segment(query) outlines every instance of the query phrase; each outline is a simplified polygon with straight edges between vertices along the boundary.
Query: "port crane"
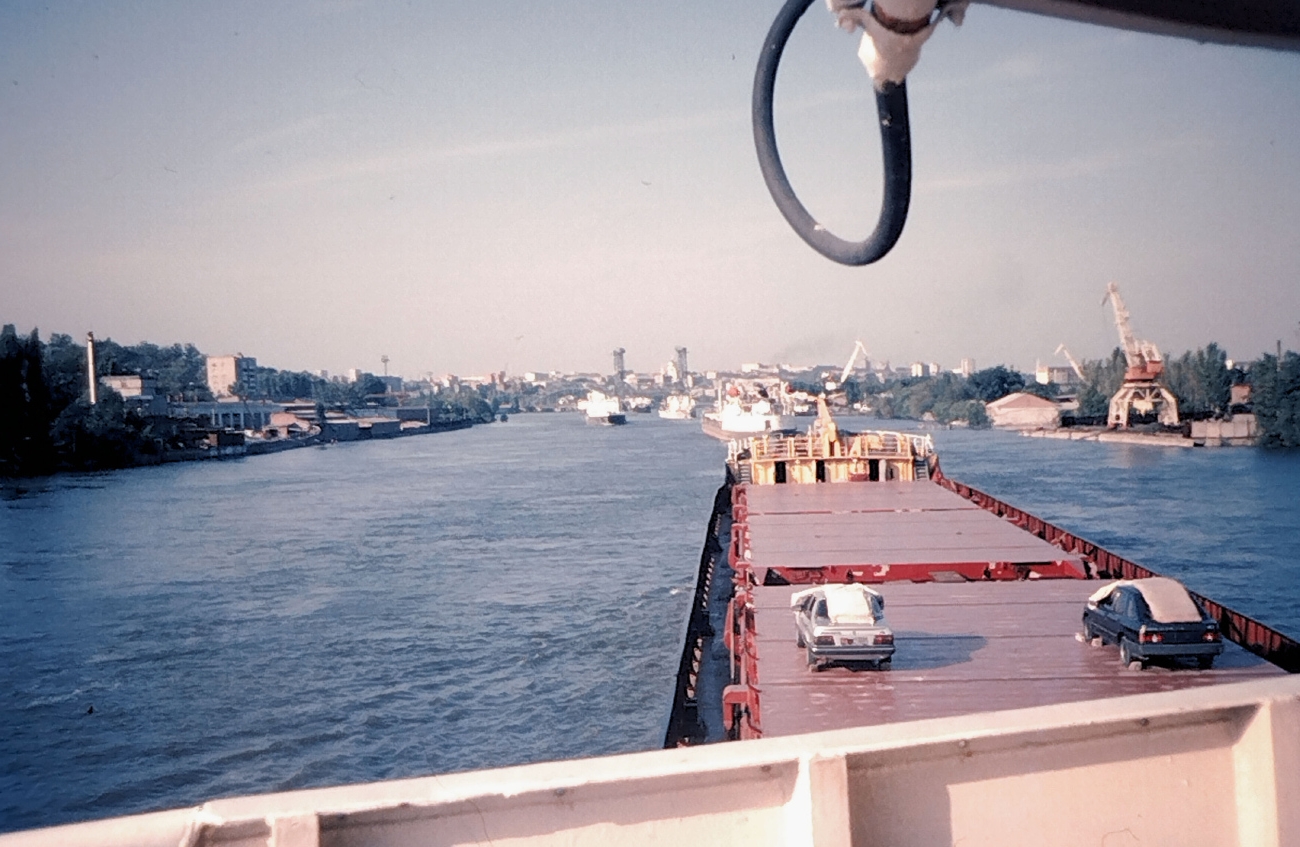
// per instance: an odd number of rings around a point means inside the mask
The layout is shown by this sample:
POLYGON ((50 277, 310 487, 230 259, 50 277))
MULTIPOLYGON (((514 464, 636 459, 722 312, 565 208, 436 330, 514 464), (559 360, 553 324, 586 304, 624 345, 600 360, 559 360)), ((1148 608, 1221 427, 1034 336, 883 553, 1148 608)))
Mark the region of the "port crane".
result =
POLYGON ((858 355, 861 354, 864 362, 867 360, 867 352, 863 344, 860 340, 856 340, 854 348, 848 361, 841 374, 839 382, 842 384, 846 382, 852 371, 857 360, 858 355))
POLYGON ((1055 351, 1058 355, 1063 353, 1080 382, 1083 383, 1087 381, 1081 366, 1065 346, 1062 342, 1055 351))
POLYGON ((860 353, 865 364, 868 354, 862 342, 857 340, 849 358, 840 375, 838 382, 827 381, 824 388, 828 391, 833 391, 843 386, 846 382, 853 371, 860 353))
POLYGON ((1113 308, 1115 321, 1127 365, 1122 385, 1109 402, 1108 427, 1127 428, 1131 410, 1146 415, 1156 410, 1158 422, 1175 427, 1179 422, 1177 401, 1169 390, 1157 381, 1164 371, 1163 357, 1154 343, 1136 338, 1131 330, 1129 313, 1114 281, 1107 284, 1107 292, 1102 301, 1103 306, 1109 301, 1113 308))

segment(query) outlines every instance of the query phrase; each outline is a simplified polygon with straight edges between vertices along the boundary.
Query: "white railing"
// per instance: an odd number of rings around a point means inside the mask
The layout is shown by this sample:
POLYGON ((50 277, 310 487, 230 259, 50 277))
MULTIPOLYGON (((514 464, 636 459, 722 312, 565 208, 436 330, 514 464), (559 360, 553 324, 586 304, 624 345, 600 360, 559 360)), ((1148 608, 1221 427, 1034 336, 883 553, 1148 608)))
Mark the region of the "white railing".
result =
POLYGON ((766 435, 731 441, 729 445, 728 461, 734 464, 739 461, 859 458, 927 458, 934 453, 933 441, 929 435, 917 435, 892 431, 868 431, 859 433, 846 434, 835 440, 829 440, 814 433, 799 435, 766 435))

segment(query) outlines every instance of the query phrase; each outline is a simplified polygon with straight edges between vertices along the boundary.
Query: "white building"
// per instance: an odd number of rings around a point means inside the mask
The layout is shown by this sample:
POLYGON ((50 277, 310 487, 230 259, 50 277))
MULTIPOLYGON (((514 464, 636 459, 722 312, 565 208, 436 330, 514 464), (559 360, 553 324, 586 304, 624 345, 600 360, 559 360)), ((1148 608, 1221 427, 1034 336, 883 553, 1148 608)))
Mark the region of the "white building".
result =
POLYGON ((99 377, 99 383, 103 386, 110 388, 123 398, 128 404, 136 407, 147 415, 167 415, 167 403, 166 398, 158 394, 156 378, 138 375, 111 375, 99 377))
POLYGON ((986 411, 994 427, 1022 430, 1053 429, 1059 427, 1059 412, 1056 402, 1023 392, 1017 392, 986 404, 986 411))
POLYGON ((206 356, 206 374, 209 389, 216 398, 231 397, 244 391, 257 366, 256 359, 237 354, 236 355, 206 356))
POLYGON ((1035 370, 1035 381, 1040 384, 1054 383, 1061 386, 1074 386, 1077 382, 1077 376, 1072 368, 1068 366, 1060 366, 1046 365, 1038 363, 1035 370))

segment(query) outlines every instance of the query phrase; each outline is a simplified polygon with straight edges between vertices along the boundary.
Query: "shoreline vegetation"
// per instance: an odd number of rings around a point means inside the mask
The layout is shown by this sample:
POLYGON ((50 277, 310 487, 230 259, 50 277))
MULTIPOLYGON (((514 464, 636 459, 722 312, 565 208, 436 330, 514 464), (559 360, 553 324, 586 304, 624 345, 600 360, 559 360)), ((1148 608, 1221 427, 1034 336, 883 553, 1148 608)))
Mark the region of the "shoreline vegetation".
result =
POLYGON ((460 429, 496 419, 493 407, 469 390, 437 397, 414 395, 405 415, 398 414, 395 398, 379 400, 386 386, 372 377, 349 384, 333 383, 310 374, 259 368, 255 374, 258 399, 296 405, 292 422, 260 434, 273 436, 245 440, 243 432, 209 425, 204 419, 155 413, 102 384, 104 376, 146 374, 157 383, 157 395, 176 403, 211 403, 215 399, 207 387, 205 357, 193 344, 165 347, 144 343, 128 347, 106 340, 96 340, 97 403, 89 400, 86 347, 61 333, 44 343, 35 329, 23 337, 9 324, 0 329, 0 478, 34 477, 63 472, 106 470, 171 462, 260 454, 336 441, 403 436, 460 429), (370 422, 390 417, 384 426, 373 426, 370 422))

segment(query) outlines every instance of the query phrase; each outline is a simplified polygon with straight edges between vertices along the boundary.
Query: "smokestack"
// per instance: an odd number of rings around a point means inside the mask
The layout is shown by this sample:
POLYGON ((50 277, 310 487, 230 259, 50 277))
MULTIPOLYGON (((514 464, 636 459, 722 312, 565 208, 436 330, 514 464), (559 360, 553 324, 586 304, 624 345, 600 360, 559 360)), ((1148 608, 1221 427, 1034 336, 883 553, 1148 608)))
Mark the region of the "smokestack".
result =
POLYGON ((95 340, 92 332, 87 332, 87 351, 89 394, 89 401, 92 406, 97 403, 97 384, 95 354, 95 340))

